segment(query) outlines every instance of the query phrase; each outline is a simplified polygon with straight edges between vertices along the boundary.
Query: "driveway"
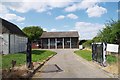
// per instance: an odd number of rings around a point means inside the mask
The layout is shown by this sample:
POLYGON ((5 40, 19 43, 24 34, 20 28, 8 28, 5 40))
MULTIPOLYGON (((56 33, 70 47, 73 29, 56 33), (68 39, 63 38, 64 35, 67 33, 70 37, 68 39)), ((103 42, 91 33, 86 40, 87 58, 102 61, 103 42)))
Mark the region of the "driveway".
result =
POLYGON ((101 69, 100 69, 94 65, 91 64, 87 61, 83 59, 75 54, 74 55, 75 48, 74 50, 72 49, 68 49, 62 50, 64 49, 57 49, 59 50, 53 49, 55 50, 51 50, 57 52, 58 54, 56 55, 47 62, 46 62, 44 66, 39 70, 38 71, 33 77, 46 78, 109 78, 113 77, 112 75, 106 72, 101 69))

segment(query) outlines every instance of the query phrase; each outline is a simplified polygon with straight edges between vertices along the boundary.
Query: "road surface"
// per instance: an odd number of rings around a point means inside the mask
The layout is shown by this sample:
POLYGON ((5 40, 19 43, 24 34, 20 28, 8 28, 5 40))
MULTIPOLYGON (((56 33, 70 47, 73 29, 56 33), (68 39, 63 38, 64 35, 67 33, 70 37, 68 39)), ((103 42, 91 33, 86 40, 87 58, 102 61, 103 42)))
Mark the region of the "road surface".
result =
POLYGON ((106 72, 101 69, 100 69, 94 65, 91 64, 87 61, 75 54, 73 49, 64 49, 66 50, 60 49, 53 49, 55 50, 51 50, 57 52, 57 55, 56 55, 47 62, 45 64, 42 68, 38 70, 38 72, 32 77, 47 78, 109 78, 113 77, 112 75, 106 72))

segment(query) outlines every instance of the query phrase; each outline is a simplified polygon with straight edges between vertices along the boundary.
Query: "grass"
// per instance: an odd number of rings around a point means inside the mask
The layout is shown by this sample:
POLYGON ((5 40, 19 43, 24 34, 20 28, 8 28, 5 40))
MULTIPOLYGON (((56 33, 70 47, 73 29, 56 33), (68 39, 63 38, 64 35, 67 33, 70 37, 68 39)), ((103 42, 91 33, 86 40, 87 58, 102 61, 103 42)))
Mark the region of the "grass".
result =
POLYGON ((79 50, 75 51, 75 53, 88 61, 91 61, 92 59, 92 52, 88 50, 79 50))
POLYGON ((113 55, 107 55, 107 61, 110 65, 111 64, 117 63, 117 57, 113 55))
MULTIPOLYGON (((88 50, 79 50, 75 51, 75 53, 88 61, 91 61, 92 59, 92 52, 88 50)), ((107 56, 106 60, 108 64, 113 64, 117 62, 117 57, 111 54, 112 55, 107 55, 107 56)))
MULTIPOLYGON (((5 55, 0 55, 0 58, 2 56, 2 67, 3 69, 8 68, 12 67, 11 66, 11 61, 14 60, 18 63, 15 64, 18 66, 26 63, 26 55, 23 51, 23 53, 18 53, 5 55)), ((46 59, 47 57, 48 59, 48 55, 49 56, 57 53, 51 51, 45 50, 32 50, 32 62, 42 61, 46 59)), ((0 68, 1 68, 1 67, 0 66, 0 68)))
POLYGON ((42 51, 38 50, 33 50, 32 53, 32 61, 35 62, 40 61, 40 62, 46 59, 47 57, 48 59, 48 55, 49 56, 57 53, 52 51, 46 50, 40 50, 42 51))

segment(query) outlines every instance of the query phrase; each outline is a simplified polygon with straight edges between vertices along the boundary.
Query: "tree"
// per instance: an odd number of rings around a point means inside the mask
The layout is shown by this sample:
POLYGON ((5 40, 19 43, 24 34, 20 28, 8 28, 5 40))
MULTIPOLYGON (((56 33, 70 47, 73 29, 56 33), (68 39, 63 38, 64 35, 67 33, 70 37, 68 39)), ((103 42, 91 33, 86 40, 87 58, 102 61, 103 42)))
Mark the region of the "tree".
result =
POLYGON ((93 40, 88 40, 82 44, 84 47, 91 48, 90 45, 91 47, 92 41, 93 40))
POLYGON ((26 27, 21 30, 28 36, 31 41, 33 41, 39 39, 39 38, 42 34, 43 33, 43 29, 41 27, 37 26, 28 26, 30 27, 26 27))
POLYGON ((99 32, 99 34, 95 37, 93 39, 94 43, 95 42, 99 41, 98 42, 100 41, 101 42, 114 43, 120 44, 120 21, 112 21, 114 20, 110 21, 109 23, 105 24, 105 28, 99 32))

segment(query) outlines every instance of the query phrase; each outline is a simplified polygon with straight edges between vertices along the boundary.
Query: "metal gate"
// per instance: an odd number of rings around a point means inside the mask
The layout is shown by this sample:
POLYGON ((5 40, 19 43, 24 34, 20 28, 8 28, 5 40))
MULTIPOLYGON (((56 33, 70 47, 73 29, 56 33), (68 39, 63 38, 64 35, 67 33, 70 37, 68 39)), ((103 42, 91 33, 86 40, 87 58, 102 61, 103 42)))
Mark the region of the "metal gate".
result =
POLYGON ((106 59, 105 61, 106 58, 105 57, 106 53, 103 52, 107 49, 105 49, 106 47, 106 45, 103 45, 106 43, 92 43, 92 57, 93 61, 99 62, 100 63, 104 66, 106 62, 105 63, 106 59))

